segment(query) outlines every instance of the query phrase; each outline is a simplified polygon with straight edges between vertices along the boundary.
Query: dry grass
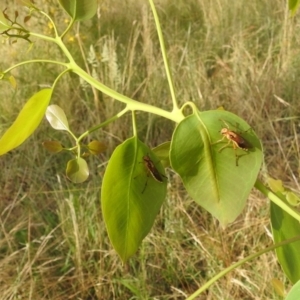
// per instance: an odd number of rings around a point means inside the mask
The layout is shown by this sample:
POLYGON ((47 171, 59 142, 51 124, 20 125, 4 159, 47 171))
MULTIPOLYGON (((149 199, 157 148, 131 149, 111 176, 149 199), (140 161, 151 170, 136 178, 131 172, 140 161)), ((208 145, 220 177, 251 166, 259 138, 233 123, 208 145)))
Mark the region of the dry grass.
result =
MULTIPOLYGON (((50 155, 41 148, 41 141, 57 138, 67 145, 71 142, 67 136, 55 132, 44 122, 30 140, 16 150, 0 159, 1 172, 0 219, 0 299, 85 299, 183 299, 225 267, 271 244, 269 229, 269 201, 254 191, 250 196, 244 212, 235 222, 224 229, 206 212, 197 206, 186 194, 178 177, 170 172, 171 177, 168 195, 154 227, 143 243, 141 249, 126 265, 122 264, 110 245, 100 211, 99 191, 107 160, 115 146, 131 134, 131 119, 124 117, 91 137, 106 141, 108 148, 107 154, 89 161, 92 175, 89 181, 81 185, 74 185, 65 178, 64 169, 69 155, 50 155)), ((287 186, 298 189, 299 150, 298 143, 298 129, 300 57, 299 17, 290 20, 283 1, 206 1, 202 0, 180 1, 163 0, 158 7, 179 102, 194 101, 202 111, 222 106, 246 119, 260 136, 265 146, 265 164, 262 175, 269 173, 274 177, 283 179, 287 186)), ((80 26, 82 45, 88 59, 90 45, 94 46, 98 59, 95 71, 102 82, 135 99, 167 108, 172 106, 152 16, 146 1, 114 1, 102 0, 101 5, 101 16, 80 26), (110 55, 108 63, 104 61, 105 55, 110 55)), ((211 287, 200 299, 281 299, 274 291, 270 281, 276 277, 289 286, 276 261, 274 253, 269 253, 229 274, 211 287)), ((79 87, 78 77, 64 77, 55 93, 52 103, 61 105, 69 118, 72 129, 79 134, 96 123, 113 115, 122 106, 101 93, 79 87)), ((0 128, 1 133, 15 117, 20 106, 42 84, 51 84, 59 69, 52 66, 25 65, 14 72, 20 86, 16 93, 3 82, 1 87, 0 128)), ((62 59, 52 45, 37 43, 29 54, 25 42, 10 45, 2 46, 1 68, 31 56, 62 59)), ((141 138, 153 146, 170 139, 174 124, 143 113, 138 116, 141 138)), ((68 45, 82 65, 88 60, 83 59, 76 41, 71 41, 75 33, 68 36, 68 45)), ((40 31, 47 23, 38 19, 32 19, 33 24, 39 24, 40 31)), ((57 20, 63 20, 60 13, 54 9, 53 14, 57 20)))

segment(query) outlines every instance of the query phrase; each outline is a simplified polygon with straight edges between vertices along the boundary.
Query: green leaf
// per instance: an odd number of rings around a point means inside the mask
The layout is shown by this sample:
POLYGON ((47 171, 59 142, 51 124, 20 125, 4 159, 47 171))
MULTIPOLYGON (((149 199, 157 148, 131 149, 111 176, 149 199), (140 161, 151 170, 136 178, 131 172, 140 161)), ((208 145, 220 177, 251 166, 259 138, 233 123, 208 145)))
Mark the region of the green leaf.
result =
POLYGON ((75 21, 91 19, 96 13, 97 11, 97 1, 95 0, 58 0, 60 4, 63 8, 70 16, 75 21))
POLYGON ((52 89, 43 89, 31 97, 24 106, 14 123, 11 126, 4 134, 0 140, 0 155, 4 154, 20 145, 33 133, 40 123, 45 113, 47 107, 50 101, 52 93, 52 89))
POLYGON ((276 292, 276 294, 282 297, 286 296, 285 295, 284 283, 280 280, 276 278, 273 278, 271 281, 271 283, 273 287, 276 292))
POLYGON ((0 30, 1 32, 7 30, 11 28, 11 26, 10 26, 8 21, 5 17, 2 11, 0 9, 0 30))
POLYGON ((219 220, 223 226, 235 220, 241 212, 245 205, 246 200, 255 182, 262 163, 262 154, 260 142, 254 132, 246 122, 230 112, 219 110, 214 110, 201 113, 196 113, 185 118, 177 127, 173 135, 171 144, 170 159, 173 169, 180 175, 189 194, 197 203, 203 207, 219 220), (230 126, 230 130, 237 132, 246 140, 251 147, 248 152, 238 148, 235 152, 231 143, 219 153, 220 149, 227 144, 228 140, 220 141, 222 137, 220 130, 225 127, 223 120, 230 126))
POLYGON ((300 198, 293 192, 290 190, 285 188, 281 180, 277 180, 270 177, 268 177, 267 182, 271 190, 275 193, 279 195, 279 197, 285 199, 289 204, 293 206, 297 206, 300 202, 300 198))
POLYGON ((60 142, 58 141, 44 141, 43 143, 43 147, 49 151, 49 152, 53 153, 57 153, 63 150, 63 148, 60 142))
POLYGON ((291 12, 293 16, 296 12, 299 6, 300 2, 300 0, 290 0, 288 1, 289 9, 291 12))
POLYGON ((295 206, 299 205, 300 201, 299 197, 294 193, 290 191, 286 191, 284 194, 286 198, 288 203, 293 206, 295 206))
POLYGON ((13 77, 12 75, 8 77, 8 79, 11 85, 15 90, 17 86, 17 83, 14 76, 13 77))
POLYGON ((150 149, 135 137, 132 137, 117 147, 110 159, 104 176, 101 194, 101 200, 103 216, 108 232, 109 237, 114 248, 124 262, 137 251, 142 241, 152 227, 156 216, 166 196, 166 190, 167 180, 163 177, 163 182, 159 182, 154 179, 148 171, 143 161, 145 154, 149 156, 160 174, 164 174, 163 168, 156 156, 152 153, 150 149))
POLYGON ((69 131, 69 127, 67 118, 63 110, 57 105, 51 105, 47 107, 46 113, 46 117, 48 121, 53 128, 57 130, 64 130, 69 131))
POLYGON ((270 188, 274 193, 281 192, 281 193, 284 192, 285 189, 284 188, 281 180, 277 180, 270 177, 267 180, 267 182, 270 188))
POLYGON ((94 140, 90 142, 87 146, 89 150, 90 153, 94 155, 97 155, 103 152, 107 149, 107 146, 102 142, 96 141, 98 140, 94 140))
POLYGON ((152 149, 152 150, 159 159, 160 160, 162 164, 165 168, 170 166, 170 162, 169 157, 170 147, 171 143, 168 141, 169 142, 165 142, 152 149))
POLYGON ((289 292, 286 298, 284 299, 287 300, 299 300, 300 298, 300 281, 298 281, 292 288, 289 292))
POLYGON ((73 182, 76 183, 81 183, 87 180, 87 179, 89 175, 89 171, 88 166, 85 160, 84 159, 79 157, 80 158, 73 159, 68 162, 66 172, 67 177, 73 182))
MULTIPOLYGON (((273 235, 275 244, 280 242, 294 237, 300 235, 300 226, 299 222, 271 201, 271 222, 273 235)), ((300 278, 300 257, 299 253, 300 245, 300 240, 283 246, 276 249, 276 253, 279 261, 283 270, 292 283, 296 283, 300 278)), ((283 199, 282 195, 280 198, 283 199)))

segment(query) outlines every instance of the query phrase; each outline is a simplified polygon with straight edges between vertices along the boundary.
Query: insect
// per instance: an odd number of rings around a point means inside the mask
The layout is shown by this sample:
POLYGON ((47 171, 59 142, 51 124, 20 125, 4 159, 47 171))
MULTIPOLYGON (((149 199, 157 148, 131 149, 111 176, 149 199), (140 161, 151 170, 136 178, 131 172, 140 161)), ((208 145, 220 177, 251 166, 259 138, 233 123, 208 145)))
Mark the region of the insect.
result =
POLYGON ((147 170, 147 179, 144 187, 142 192, 143 194, 147 186, 149 177, 149 173, 157 182, 163 183, 163 177, 167 178, 166 177, 166 176, 160 173, 157 169, 155 165, 148 154, 144 156, 143 157, 143 162, 147 170))
POLYGON ((231 144, 233 149, 234 149, 236 158, 236 166, 238 166, 238 161, 239 157, 236 152, 236 149, 239 148, 245 151, 248 151, 251 147, 250 143, 245 139, 238 133, 234 131, 229 129, 229 125, 223 120, 221 120, 225 125, 227 127, 222 128, 220 132, 223 136, 222 139, 221 139, 214 143, 215 144, 221 142, 225 139, 227 139, 228 143, 224 146, 219 149, 218 152, 220 152, 231 144))

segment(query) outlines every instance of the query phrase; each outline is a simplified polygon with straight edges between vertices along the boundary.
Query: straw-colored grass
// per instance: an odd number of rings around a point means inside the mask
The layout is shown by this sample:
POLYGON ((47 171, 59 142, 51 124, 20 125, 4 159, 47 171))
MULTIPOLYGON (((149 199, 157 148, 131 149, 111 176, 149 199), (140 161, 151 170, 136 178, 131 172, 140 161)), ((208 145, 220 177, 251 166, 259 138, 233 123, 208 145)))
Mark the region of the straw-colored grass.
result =
MULTIPOLYGON (((70 146, 71 140, 63 132, 56 132, 44 121, 36 132, 23 146, 0 158, 0 300, 17 299, 100 299, 184 299, 221 270, 235 262, 272 244, 269 221, 269 201, 256 191, 251 194, 243 214, 225 229, 221 228, 216 220, 188 197, 177 175, 169 171, 170 179, 167 198, 153 228, 136 255, 124 266, 110 245, 101 214, 99 192, 106 164, 114 148, 132 134, 130 115, 126 116, 90 137, 106 142, 108 149, 106 153, 88 161, 92 173, 88 182, 78 185, 68 182, 64 172, 69 154, 50 155, 40 146, 44 140, 57 139, 70 146)), ((285 185, 293 189, 299 189, 298 177, 299 161, 298 133, 300 58, 299 16, 289 18, 285 1, 276 0, 230 1, 195 0, 185 1, 156 1, 179 102, 194 101, 201 111, 223 106, 248 121, 261 138, 264 145, 265 161, 262 176, 269 174, 284 181, 285 185)), ((67 36, 67 44, 83 67, 93 56, 90 45, 95 49, 97 65, 89 65, 90 72, 94 72, 103 83, 135 99, 165 108, 171 108, 171 101, 152 15, 147 1, 114 1, 102 0, 99 13, 94 19, 81 24, 79 44, 83 47, 84 57, 78 46, 74 30, 67 36)), ((280 299, 271 283, 274 278, 281 280, 287 289, 291 286, 279 267, 274 253, 268 253, 236 270, 220 280, 198 299, 280 299)), ((60 105, 65 111, 74 132, 79 134, 116 113, 123 105, 79 83, 79 79, 71 74, 63 78, 53 96, 52 103, 60 105)), ((13 72, 18 82, 18 90, 14 92, 7 82, 1 82, 0 121, 0 134, 14 120, 22 104, 43 85, 50 85, 60 70, 55 65, 24 65, 13 72)), ((19 61, 35 57, 63 59, 55 46, 36 41, 32 50, 27 52, 28 44, 23 41, 10 45, 4 42, 1 47, 1 70, 19 61)), ((170 139, 175 124, 146 113, 139 113, 138 120, 140 138, 153 147, 170 139)), ((36 1, 46 10, 50 12, 63 29, 65 17, 53 1, 36 1)), ((29 24, 44 34, 51 31, 45 19, 33 17, 29 24)))

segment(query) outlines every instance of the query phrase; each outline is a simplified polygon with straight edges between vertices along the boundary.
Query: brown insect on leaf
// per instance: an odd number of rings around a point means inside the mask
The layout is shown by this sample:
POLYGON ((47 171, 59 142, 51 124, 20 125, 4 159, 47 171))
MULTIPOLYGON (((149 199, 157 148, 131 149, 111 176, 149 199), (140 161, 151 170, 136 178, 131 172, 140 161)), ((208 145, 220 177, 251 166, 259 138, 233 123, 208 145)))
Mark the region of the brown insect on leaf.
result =
POLYGON ((225 140, 226 139, 228 140, 227 144, 222 147, 217 151, 220 152, 231 145, 235 152, 236 160, 236 166, 238 166, 238 161, 239 157, 236 152, 237 148, 247 151, 251 148, 252 148, 251 144, 243 137, 242 137, 240 133, 238 133, 235 131, 231 130, 228 124, 223 120, 221 120, 224 124, 227 127, 223 127, 220 132, 223 137, 219 140, 212 144, 216 144, 221 142, 225 140))
POLYGON ((154 163, 151 159, 149 155, 148 154, 144 156, 143 157, 143 162, 147 171, 147 179, 144 187, 142 193, 144 193, 148 183, 149 175, 150 175, 158 182, 162 183, 164 182, 163 178, 167 178, 167 177, 159 172, 156 167, 154 163))

